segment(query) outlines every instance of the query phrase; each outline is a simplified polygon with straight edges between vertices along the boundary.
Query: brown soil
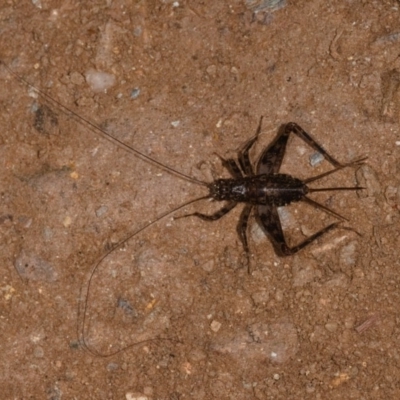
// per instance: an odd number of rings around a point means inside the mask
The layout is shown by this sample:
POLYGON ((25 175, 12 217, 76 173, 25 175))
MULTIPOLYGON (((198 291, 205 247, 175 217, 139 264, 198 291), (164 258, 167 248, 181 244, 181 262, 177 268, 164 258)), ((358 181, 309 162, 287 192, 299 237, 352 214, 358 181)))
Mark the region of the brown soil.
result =
MULTIPOLYGON (((193 218, 179 219, 165 218, 115 250, 100 263, 91 282, 89 299, 85 292, 93 266, 114 245, 158 215, 204 193, 204 189, 181 180, 123 150, 40 96, 1 66, 1 123, 0 144, 1 204, 0 213, 1 253, 0 385, 3 399, 400 399, 399 253, 400 153, 400 56, 399 3, 393 0, 369 1, 287 1, 281 8, 254 13, 245 1, 85 1, 4 2, 0 7, 1 29, 0 58, 17 74, 131 146, 169 166, 203 181, 227 174, 215 153, 228 158, 255 132, 260 116, 264 115, 263 132, 252 159, 272 140, 281 124, 295 120, 342 163, 367 155, 368 163, 356 171, 350 168, 324 180, 324 186, 366 186, 364 192, 323 192, 312 197, 350 219, 344 224, 358 231, 336 229, 294 256, 280 259, 253 217, 248 225, 252 273, 248 275, 236 229, 240 207, 213 224, 193 218), (94 92, 85 77, 90 70, 106 72, 116 79, 107 92, 94 92), (84 314, 86 345, 103 356, 88 352, 81 341, 84 314), (145 341, 109 357, 104 356, 139 341, 145 341)), ((335 219, 305 204, 293 204, 280 213, 290 243, 297 242, 335 219)), ((304 179, 329 169, 326 161, 311 167, 312 151, 297 138, 291 140, 283 170, 304 179)), ((186 209, 210 211, 221 205, 202 202, 186 209)))

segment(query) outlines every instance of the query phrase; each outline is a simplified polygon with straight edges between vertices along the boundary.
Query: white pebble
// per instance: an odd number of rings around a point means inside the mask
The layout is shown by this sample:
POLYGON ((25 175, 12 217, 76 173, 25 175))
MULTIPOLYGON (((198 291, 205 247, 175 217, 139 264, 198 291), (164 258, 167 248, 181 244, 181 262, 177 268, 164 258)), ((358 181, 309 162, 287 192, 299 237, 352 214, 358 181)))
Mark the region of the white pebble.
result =
POLYGON ((128 392, 125 396, 126 398, 126 400, 148 400, 150 399, 146 396, 141 394, 128 392))
POLYGON ((171 125, 175 128, 179 126, 180 122, 178 119, 177 121, 175 121, 171 122, 171 125))
POLYGON ((320 153, 315 153, 310 156, 310 162, 311 166, 315 166, 319 164, 324 160, 324 156, 320 153))
POLYGON ((94 92, 104 92, 115 84, 115 75, 100 71, 96 71, 91 69, 91 70, 87 71, 85 75, 86 81, 94 92))

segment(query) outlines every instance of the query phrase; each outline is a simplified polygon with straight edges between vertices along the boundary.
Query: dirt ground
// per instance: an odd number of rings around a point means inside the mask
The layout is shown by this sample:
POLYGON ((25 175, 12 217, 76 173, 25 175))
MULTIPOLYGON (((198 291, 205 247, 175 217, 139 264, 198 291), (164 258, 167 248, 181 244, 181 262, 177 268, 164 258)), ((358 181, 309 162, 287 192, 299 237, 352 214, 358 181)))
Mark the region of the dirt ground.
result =
MULTIPOLYGON (((400 132, 400 3, 393 0, 367 1, 150 1, 6 1, 0 4, 0 58, 15 73, 125 143, 164 164, 203 182, 228 175, 217 154, 232 158, 243 143, 255 133, 260 116, 264 116, 262 134, 252 156, 253 160, 274 138, 282 124, 295 120, 342 163, 367 155, 366 165, 341 171, 314 185, 327 186, 364 186, 366 190, 318 193, 311 196, 350 220, 341 225, 357 230, 335 229, 292 257, 280 258, 252 216, 249 223, 250 274, 245 266, 242 247, 236 232, 241 206, 213 224, 194 218, 174 219, 169 215, 106 255, 113 246, 163 213, 208 192, 202 187, 185 181, 136 157, 52 102, 39 95, 4 67, 0 67, 1 256, 0 383, 2 399, 237 399, 400 399, 400 280, 399 276, 400 132), (106 91, 96 88, 92 77, 102 71, 110 81, 106 91)), ((336 219, 301 202, 279 210, 288 242, 294 244, 336 219)), ((291 139, 282 170, 303 179, 329 170, 331 166, 299 139, 291 139)), ((202 201, 177 212, 175 217, 196 210, 210 213, 221 205, 202 201)))

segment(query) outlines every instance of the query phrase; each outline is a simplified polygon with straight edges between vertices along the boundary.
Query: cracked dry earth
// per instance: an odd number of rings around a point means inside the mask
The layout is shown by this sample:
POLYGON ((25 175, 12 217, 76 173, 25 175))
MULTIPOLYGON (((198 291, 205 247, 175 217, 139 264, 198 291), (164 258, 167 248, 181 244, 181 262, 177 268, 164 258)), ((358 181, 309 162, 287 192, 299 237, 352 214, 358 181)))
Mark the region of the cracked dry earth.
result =
MULTIPOLYGON (((399 240, 400 164, 400 4, 396 1, 178 1, 9 1, 0 3, 0 58, 10 69, 0 65, 1 258, 0 309, 0 385, 2 399, 395 399, 400 397, 399 240), (108 255, 98 266, 91 281, 89 297, 86 291, 92 269, 115 244, 163 213, 205 192, 202 188, 182 180, 130 154, 13 76, 15 73, 126 144, 179 171, 206 182, 227 174, 216 154, 232 158, 240 146, 254 134, 261 114, 264 118, 262 133, 252 156, 253 160, 272 141, 282 124, 295 120, 342 163, 367 155, 367 164, 329 176, 320 185, 365 187, 364 191, 314 193, 313 198, 349 219, 342 225, 357 230, 336 229, 292 257, 280 258, 253 217, 248 226, 251 273, 244 267, 242 249, 236 230, 240 207, 212 224, 193 218, 175 219, 170 216, 154 224, 108 255)), ((296 243, 336 219, 301 202, 279 210, 288 242, 296 243)), ((330 166, 298 139, 292 138, 281 170, 302 179, 328 171, 330 166)), ((200 201, 175 215, 196 210, 210 213, 219 205, 200 201)))

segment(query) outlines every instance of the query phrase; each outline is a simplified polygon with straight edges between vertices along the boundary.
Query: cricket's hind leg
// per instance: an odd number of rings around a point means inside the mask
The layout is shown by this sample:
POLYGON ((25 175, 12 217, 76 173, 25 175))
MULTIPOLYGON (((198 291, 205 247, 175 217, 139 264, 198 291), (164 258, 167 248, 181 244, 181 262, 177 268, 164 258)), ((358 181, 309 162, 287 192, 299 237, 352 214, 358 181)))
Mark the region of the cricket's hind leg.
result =
MULTIPOLYGON (((305 179, 303 182, 307 184, 321 179, 334 173, 345 168, 352 167, 356 167, 360 166, 364 164, 368 157, 362 157, 351 162, 344 164, 341 165, 331 170, 321 174, 305 179)), ((355 188, 348 188, 349 190, 353 190, 355 188)), ((309 190, 313 191, 317 191, 318 190, 311 189, 309 190)), ((362 187, 358 188, 362 190, 362 187)), ((336 188, 331 188, 334 189, 336 188)))
POLYGON ((239 150, 238 155, 238 159, 240 166, 242 170, 246 176, 250 176, 254 175, 254 170, 251 162, 250 159, 249 153, 252 147, 258 139, 259 135, 261 132, 263 118, 261 115, 259 122, 259 124, 257 128, 255 136, 246 142, 241 150, 239 150))
POLYGON ((269 174, 278 173, 280 169, 284 156, 288 140, 291 133, 295 134, 312 148, 322 154, 327 161, 331 163, 336 168, 341 168, 344 166, 327 152, 322 146, 297 124, 292 121, 281 127, 279 130, 278 135, 275 139, 265 150, 261 155, 258 161, 256 171, 257 174, 269 174))
POLYGON ((247 204, 246 204, 241 213, 237 227, 237 232, 243 246, 245 258, 246 258, 245 262, 247 266, 248 272, 250 275, 250 252, 248 244, 247 233, 248 222, 251 212, 253 208, 253 205, 247 204))
POLYGON ((309 237, 299 244, 291 247, 287 244, 282 228, 278 212, 276 206, 264 205, 257 207, 258 219, 263 228, 270 238, 278 254, 282 256, 288 256, 296 253, 313 242, 320 237, 338 226, 341 222, 332 223, 309 237))

